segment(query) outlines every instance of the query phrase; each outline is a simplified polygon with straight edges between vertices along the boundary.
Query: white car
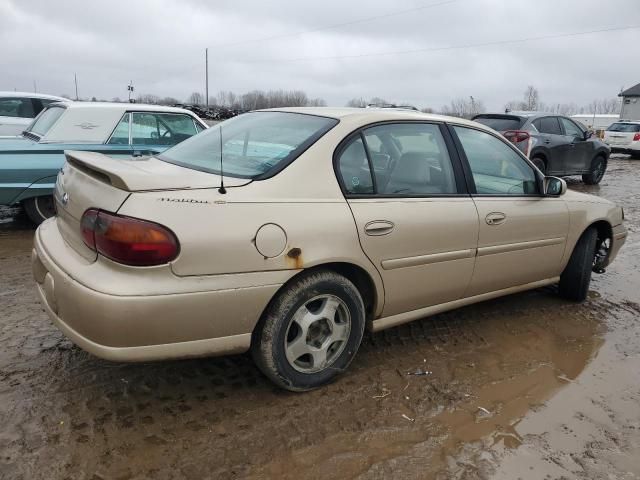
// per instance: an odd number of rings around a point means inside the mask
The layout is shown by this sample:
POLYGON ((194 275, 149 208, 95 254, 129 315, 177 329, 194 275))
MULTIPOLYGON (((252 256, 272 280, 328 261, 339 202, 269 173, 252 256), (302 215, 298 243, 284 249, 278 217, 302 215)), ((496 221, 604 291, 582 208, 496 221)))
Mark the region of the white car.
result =
POLYGON ((607 128, 604 135, 604 141, 611 147, 612 153, 620 153, 629 154, 636 158, 640 157, 640 121, 621 120, 621 121, 614 123, 607 128))
POLYGON ((48 105, 55 102, 63 102, 70 101, 65 98, 35 93, 13 92, 0 92, 0 136, 14 136, 18 135, 28 127, 36 116, 48 105))

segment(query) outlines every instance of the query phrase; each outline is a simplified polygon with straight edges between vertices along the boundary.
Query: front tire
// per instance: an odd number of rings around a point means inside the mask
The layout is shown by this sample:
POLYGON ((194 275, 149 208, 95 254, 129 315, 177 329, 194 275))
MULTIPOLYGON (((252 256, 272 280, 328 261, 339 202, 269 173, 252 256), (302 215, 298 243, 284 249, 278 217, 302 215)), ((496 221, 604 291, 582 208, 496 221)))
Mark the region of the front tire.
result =
POLYGON ((45 196, 39 196, 26 199, 23 203, 24 208, 27 215, 34 224, 38 225, 56 214, 53 197, 52 195, 47 195, 45 196))
POLYGON ((560 278, 559 288, 559 292, 562 297, 572 301, 581 302, 587 298, 596 251, 597 232, 595 228, 590 228, 582 234, 574 249, 567 265, 560 278))
POLYGON ((590 185, 594 185, 599 184, 603 177, 605 173, 607 165, 607 161, 603 156, 599 155, 592 160, 591 168, 590 173, 582 175, 583 183, 590 185))
POLYGON ((365 322, 365 310, 362 298, 357 288, 347 278, 330 271, 319 271, 301 275, 285 288, 269 305, 255 331, 252 341, 252 355, 259 369, 278 386, 291 391, 307 391, 328 383, 347 368, 355 356, 363 337, 365 322))

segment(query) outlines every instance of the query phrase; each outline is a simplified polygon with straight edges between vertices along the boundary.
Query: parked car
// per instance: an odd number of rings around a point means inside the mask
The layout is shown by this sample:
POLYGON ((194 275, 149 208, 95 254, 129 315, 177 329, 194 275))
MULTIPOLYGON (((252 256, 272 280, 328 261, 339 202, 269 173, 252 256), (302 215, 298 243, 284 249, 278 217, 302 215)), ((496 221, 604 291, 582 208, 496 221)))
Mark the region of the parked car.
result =
POLYGON ((606 129, 603 141, 609 145, 613 153, 621 153, 628 154, 635 158, 640 158, 640 121, 622 120, 611 125, 606 129))
POLYGON ((357 353, 365 329, 377 331, 475 302, 556 283, 562 296, 578 302, 586 298, 592 270, 600 272, 613 260, 626 238, 623 209, 601 198, 567 190, 564 180, 545 176, 511 143, 488 127, 462 119, 397 110, 373 109, 290 108, 248 113, 223 122, 161 154, 136 161, 115 160, 93 152, 67 152, 67 162, 59 174, 55 194, 58 215, 38 227, 32 261, 39 295, 51 319, 74 343, 97 356, 116 361, 141 361, 237 353, 250 350, 259 368, 279 386, 298 392, 325 384, 347 368, 357 353))
POLYGON ((567 117, 558 115, 532 112, 510 112, 506 114, 478 114, 472 119, 500 132, 517 146, 544 174, 560 176, 581 175, 586 184, 598 184, 602 179, 606 170, 611 149, 577 122, 567 117))
POLYGON ((54 103, 47 107, 19 137, 0 138, 0 205, 22 204, 30 219, 38 224, 55 213, 52 194, 57 174, 65 160, 64 151, 69 149, 100 152, 118 158, 129 158, 156 154, 207 128, 206 124, 193 113, 183 109, 150 105, 84 102, 54 103))
POLYGON ((19 135, 33 120, 42 110, 50 104, 55 102, 68 101, 64 98, 48 95, 34 93, 16 92, 0 92, 0 136, 14 136, 19 135))

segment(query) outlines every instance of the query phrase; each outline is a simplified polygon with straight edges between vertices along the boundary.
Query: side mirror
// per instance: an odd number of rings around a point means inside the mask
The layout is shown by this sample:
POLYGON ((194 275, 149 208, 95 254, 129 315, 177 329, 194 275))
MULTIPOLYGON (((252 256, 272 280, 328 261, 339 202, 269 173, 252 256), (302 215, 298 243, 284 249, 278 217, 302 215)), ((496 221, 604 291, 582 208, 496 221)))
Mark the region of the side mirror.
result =
POLYGON ((591 138, 594 134, 595 133, 591 130, 586 130, 584 134, 584 140, 587 140, 591 138))
POLYGON ((548 176, 544 178, 544 187, 545 195, 552 196, 560 196, 566 193, 567 189, 567 185, 565 181, 557 177, 548 176))

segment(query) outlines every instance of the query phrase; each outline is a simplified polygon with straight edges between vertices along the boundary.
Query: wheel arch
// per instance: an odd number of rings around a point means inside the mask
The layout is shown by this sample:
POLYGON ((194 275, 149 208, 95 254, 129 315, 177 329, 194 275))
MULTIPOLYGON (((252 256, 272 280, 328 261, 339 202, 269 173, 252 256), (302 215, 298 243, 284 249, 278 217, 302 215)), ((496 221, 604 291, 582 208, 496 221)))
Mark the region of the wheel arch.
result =
POLYGON ((379 292, 374 279, 364 268, 353 263, 347 262, 329 262, 315 265, 301 270, 286 281, 273 295, 263 310, 260 316, 260 320, 255 324, 252 334, 252 344, 255 338, 257 330, 261 327, 265 314, 273 303, 286 288, 301 276, 321 270, 328 270, 343 276, 352 282, 361 294, 365 306, 366 324, 366 328, 370 328, 379 306, 379 302, 383 299, 383 292, 379 292))

